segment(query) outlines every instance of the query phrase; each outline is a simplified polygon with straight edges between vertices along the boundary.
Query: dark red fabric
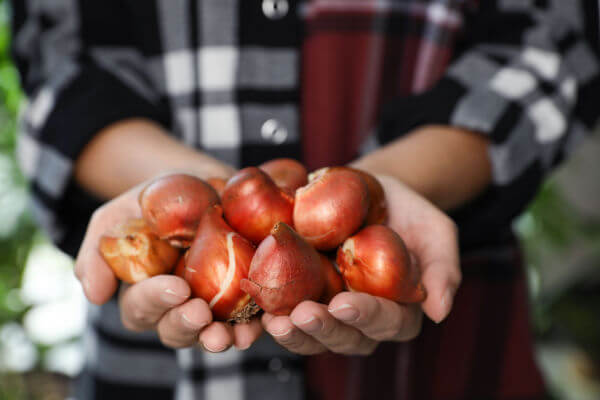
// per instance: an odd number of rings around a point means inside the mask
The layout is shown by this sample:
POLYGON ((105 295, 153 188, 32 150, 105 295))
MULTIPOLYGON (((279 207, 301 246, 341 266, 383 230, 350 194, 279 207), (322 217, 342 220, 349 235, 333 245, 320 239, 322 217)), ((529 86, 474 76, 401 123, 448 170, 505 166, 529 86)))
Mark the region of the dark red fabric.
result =
POLYGON ((372 131, 374 122, 383 103, 400 94, 416 94, 428 89, 441 77, 449 63, 456 34, 460 31, 460 21, 453 19, 452 6, 446 19, 432 20, 424 5, 414 4, 402 6, 401 2, 383 4, 375 0, 350 1, 312 0, 305 9, 305 34, 302 49, 301 82, 302 94, 302 136, 305 162, 310 169, 329 165, 344 164, 355 158, 360 146, 372 131))
POLYGON ((456 296, 453 311, 440 326, 426 319, 421 334, 409 343, 383 343, 370 357, 347 357, 330 353, 309 358, 307 364, 307 375, 309 394, 312 399, 330 400, 347 399, 415 399, 434 400, 487 399, 492 400, 543 399, 545 395, 544 383, 534 361, 528 311, 527 286, 517 247, 474 256, 464 255, 462 263, 464 277, 462 285, 456 296))

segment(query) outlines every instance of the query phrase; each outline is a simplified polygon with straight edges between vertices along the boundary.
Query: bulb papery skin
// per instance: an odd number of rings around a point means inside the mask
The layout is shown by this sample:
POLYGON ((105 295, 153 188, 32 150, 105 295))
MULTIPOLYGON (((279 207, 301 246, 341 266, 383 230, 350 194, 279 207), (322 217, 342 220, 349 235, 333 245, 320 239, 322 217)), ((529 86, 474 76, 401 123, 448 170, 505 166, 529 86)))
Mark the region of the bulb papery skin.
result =
POLYGON ((366 218, 364 224, 366 225, 383 224, 387 221, 388 215, 388 209, 384 190, 380 182, 371 174, 361 170, 352 168, 347 168, 350 170, 360 175, 367 184, 369 195, 369 206, 366 218))
POLYGON ((196 236, 187 256, 185 263, 184 279, 189 283, 194 296, 204 299, 212 311, 215 320, 225 321, 246 322, 259 308, 250 304, 250 296, 240 289, 240 281, 248 276, 248 272, 255 249, 251 243, 234 231, 223 219, 221 206, 215 205, 208 209, 201 219, 196 236))
POLYGON ((260 165, 259 168, 269 175, 276 184, 276 185, 292 194, 300 187, 305 186, 308 182, 308 173, 305 167, 299 162, 293 159, 285 158, 279 158, 267 162, 260 165))
POLYGON ((256 167, 248 167, 239 171, 228 181, 223 193, 222 200, 223 208, 226 220, 234 230, 255 244, 259 244, 269 233, 276 223, 281 222, 291 225, 293 221, 294 198, 284 190, 278 187, 268 175, 256 167))
POLYGON ((309 176, 309 184, 296 190, 294 210, 294 227, 300 235, 318 250, 333 250, 348 237, 358 230, 365 220, 369 206, 369 197, 367 184, 358 174, 346 168, 333 167, 317 170, 309 176))
POLYGON ((257 249, 251 264, 248 279, 242 280, 241 288, 251 296, 258 306, 267 312, 276 315, 289 315, 294 308, 301 302, 305 300, 318 300, 324 290, 324 276, 319 256, 315 249, 304 240, 285 223, 278 223, 273 229, 270 235, 261 242, 257 249))
POLYGON ((167 242, 160 240, 158 236, 152 232, 147 223, 142 219, 131 219, 119 225, 112 231, 102 236, 100 240, 99 249, 102 256, 118 278, 122 281, 132 284, 157 275, 169 273, 174 267, 179 257, 179 250, 170 246, 167 242))
POLYGON ((207 179, 207 183, 216 191, 220 198, 222 196, 224 188, 225 188, 227 182, 228 181, 224 179, 219 177, 212 177, 207 179))
POLYGON ((418 266, 412 263, 407 249, 402 239, 396 232, 384 225, 372 225, 363 229, 355 235, 347 239, 338 250, 337 257, 337 263, 348 289, 352 291, 362 292, 381 297, 400 303, 416 303, 424 301, 426 297, 426 291, 420 281, 420 272, 418 266))
POLYGON ((344 282, 342 277, 328 257, 323 254, 319 253, 320 259, 321 259, 322 271, 324 275, 324 279, 325 283, 324 290, 320 298, 320 302, 327 304, 339 293, 345 290, 344 282))
POLYGON ((142 212, 142 216, 153 230, 161 239, 166 240, 175 247, 187 248, 191 243, 202 215, 206 209, 212 205, 220 203, 218 194, 209 184, 194 176, 183 174, 174 174, 159 178, 151 182, 139 195, 139 202, 142 212))

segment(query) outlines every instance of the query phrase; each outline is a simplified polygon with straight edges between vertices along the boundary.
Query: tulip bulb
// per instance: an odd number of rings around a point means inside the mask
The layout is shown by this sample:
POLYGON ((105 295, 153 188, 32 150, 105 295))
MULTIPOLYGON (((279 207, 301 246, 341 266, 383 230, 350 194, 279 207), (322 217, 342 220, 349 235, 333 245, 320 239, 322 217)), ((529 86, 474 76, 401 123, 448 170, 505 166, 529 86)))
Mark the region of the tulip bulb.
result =
POLYGON ((276 185, 292 194, 300 187, 306 185, 308 181, 308 173, 305 167, 299 162, 293 159, 285 158, 279 158, 267 162, 260 165, 259 168, 269 175, 276 184, 276 185))
POLYGON ((338 250, 337 257, 337 262, 347 287, 349 290, 368 293, 372 295, 382 297, 401 303, 413 303, 425 301, 426 292, 420 280, 420 272, 417 265, 412 262, 403 240, 395 231, 383 225, 372 225, 363 229, 355 235, 347 239, 338 250))
POLYGON ((176 174, 159 178, 152 182, 140 193, 139 202, 142 211, 142 215, 152 229, 161 239, 169 241, 174 247, 188 248, 193 238, 200 219, 205 210, 210 206, 220 202, 217 192, 208 184, 200 179, 190 175, 176 174))
POLYGON ((284 223, 278 223, 272 230, 270 235, 261 242, 251 262, 248 279, 242 279, 241 288, 253 298, 257 305, 267 312, 277 315, 289 315, 296 305, 305 300, 318 300, 323 292, 324 284, 324 276, 320 259, 318 253, 290 227, 284 223))
POLYGON ((201 219, 196 236, 187 256, 185 266, 184 278, 189 284, 194 295, 205 300, 211 309, 215 319, 224 321, 247 322, 258 310, 257 306, 252 302, 250 296, 240 289, 240 281, 248 276, 248 272, 255 250, 252 244, 233 230, 224 220, 222 216, 223 212, 221 206, 215 205, 208 209, 201 219))
POLYGON ((225 218, 232 228, 246 238, 256 244, 260 243, 269 233, 275 224, 280 221, 291 225, 293 220, 293 207, 294 201, 293 197, 277 186, 269 176, 258 168, 250 167, 239 171, 228 181, 223 193, 222 201, 225 218))
POLYGON ((328 257, 320 253, 319 254, 321 261, 323 276, 324 274, 325 287, 320 299, 320 302, 327 304, 340 292, 344 291, 344 283, 342 277, 328 257))
POLYGON ((207 179, 207 183, 216 191, 220 198, 222 196, 224 188, 225 188, 227 182, 225 179, 218 177, 214 177, 207 179))
POLYGON ((346 168, 323 168, 309 175, 309 184, 298 189, 296 193, 293 217, 294 217, 294 226, 299 234, 312 245, 319 250, 331 250, 341 244, 345 239, 358 230, 365 220, 369 206, 369 196, 367 184, 358 174, 346 168))
POLYGON ((365 225, 382 224, 386 222, 388 215, 387 205, 384 190, 380 182, 372 175, 364 171, 352 168, 347 168, 350 170, 360 175, 367 185, 369 194, 369 207, 365 221, 365 225))
POLYGON ((179 257, 179 251, 160 239, 157 235, 153 233, 146 222, 142 219, 132 219, 114 228, 112 232, 106 234, 101 237, 99 247, 101 255, 119 279, 125 282, 132 284, 153 276, 168 273, 173 269, 179 257))

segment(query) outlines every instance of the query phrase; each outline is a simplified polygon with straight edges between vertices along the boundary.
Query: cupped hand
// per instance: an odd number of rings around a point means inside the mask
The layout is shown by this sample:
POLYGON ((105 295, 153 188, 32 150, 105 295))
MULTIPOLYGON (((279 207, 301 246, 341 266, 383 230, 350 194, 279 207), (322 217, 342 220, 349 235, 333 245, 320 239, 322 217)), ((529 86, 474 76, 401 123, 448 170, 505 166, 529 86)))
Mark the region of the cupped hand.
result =
MULTIPOLYGON (((193 346, 199 344, 207 350, 213 352, 223 351, 234 345, 241 350, 247 348, 262 334, 262 327, 257 318, 248 323, 232 326, 225 323, 213 321, 211 311, 206 302, 199 298, 190 299, 191 291, 186 281, 176 276, 168 275, 160 275, 145 280, 133 285, 122 285, 119 295, 119 301, 122 321, 125 327, 133 331, 156 330, 162 342, 167 346, 176 348, 193 346)), ((142 184, 107 203, 95 211, 89 223, 86 234, 75 263, 75 274, 82 284, 86 296, 91 302, 99 305, 108 301, 115 293, 118 287, 118 280, 99 252, 99 242, 102 235, 117 225, 131 218, 141 218, 141 213, 137 199, 140 191, 146 184, 142 184)))
POLYGON ((427 291, 427 299, 421 304, 405 305, 363 293, 343 292, 334 297, 328 305, 307 301, 298 305, 289 316, 274 316, 266 313, 262 318, 263 325, 275 340, 290 351, 301 354, 315 354, 329 350, 337 353, 366 355, 372 353, 380 341, 407 341, 419 335, 424 312, 431 320, 439 323, 448 315, 452 307, 453 299, 461 280, 459 264, 458 238, 456 226, 450 218, 424 198, 394 178, 387 176, 377 176, 384 188, 389 211, 388 223, 404 240, 412 256, 421 268, 422 282, 427 291))

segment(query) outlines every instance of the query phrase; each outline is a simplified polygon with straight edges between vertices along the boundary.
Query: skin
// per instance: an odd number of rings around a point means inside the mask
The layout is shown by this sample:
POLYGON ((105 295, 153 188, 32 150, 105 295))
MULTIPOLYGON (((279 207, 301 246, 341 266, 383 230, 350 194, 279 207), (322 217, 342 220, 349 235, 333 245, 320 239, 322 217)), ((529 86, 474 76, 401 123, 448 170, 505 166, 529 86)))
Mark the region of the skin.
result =
MULTIPOLYGON (((407 341, 418 335, 424 313, 435 322, 441 322, 450 312, 454 296, 461 280, 456 227, 443 211, 459 206, 481 192, 489 183, 491 175, 486 140, 482 136, 463 130, 440 126, 428 126, 417 130, 353 163, 352 166, 373 173, 383 185, 390 212, 389 225, 400 234, 422 267, 422 279, 428 293, 427 301, 420 305, 402 305, 362 293, 341 292, 327 305, 307 301, 298 305, 288 317, 264 314, 260 322, 256 319, 248 324, 229 325, 213 321, 207 303, 199 299, 189 299, 191 289, 183 279, 168 275, 154 277, 131 286, 123 285, 119 298, 123 323, 129 329, 136 331, 155 329, 165 345, 176 348, 198 345, 211 352, 224 351, 233 345, 240 349, 248 348, 260 335, 264 329, 281 345, 293 352, 301 354, 314 354, 328 350, 345 354, 371 354, 380 341, 407 341)), ((168 136, 160 126, 145 120, 128 120, 110 126, 98 134, 81 155, 75 166, 75 178, 87 189, 104 198, 114 198, 94 213, 76 261, 75 274, 82 283, 87 298, 93 303, 102 304, 109 300, 117 288, 117 280, 98 252, 99 237, 118 222, 130 217, 140 217, 137 195, 146 181, 162 174, 175 171, 191 173, 205 179, 212 176, 229 177, 233 172, 232 168, 206 155, 187 148, 168 136)))

